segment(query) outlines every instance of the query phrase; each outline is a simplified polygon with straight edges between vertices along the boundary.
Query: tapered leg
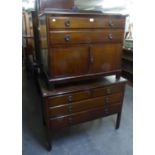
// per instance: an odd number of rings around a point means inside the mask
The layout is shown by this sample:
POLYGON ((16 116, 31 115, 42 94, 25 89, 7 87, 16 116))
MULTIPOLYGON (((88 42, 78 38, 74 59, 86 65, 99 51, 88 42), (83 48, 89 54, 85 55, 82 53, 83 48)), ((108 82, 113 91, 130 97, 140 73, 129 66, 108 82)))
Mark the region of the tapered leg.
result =
POLYGON ((121 116, 121 112, 120 112, 117 114, 116 127, 114 128, 118 129, 120 126, 121 116))

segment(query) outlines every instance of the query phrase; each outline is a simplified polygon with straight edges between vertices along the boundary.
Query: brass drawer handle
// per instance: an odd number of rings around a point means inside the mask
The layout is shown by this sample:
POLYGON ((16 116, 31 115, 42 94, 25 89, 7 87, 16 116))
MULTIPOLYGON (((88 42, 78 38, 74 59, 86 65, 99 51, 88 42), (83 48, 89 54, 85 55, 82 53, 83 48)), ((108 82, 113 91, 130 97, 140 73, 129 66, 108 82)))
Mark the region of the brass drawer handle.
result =
POLYGON ((68 27, 70 27, 70 20, 68 18, 65 22, 65 26, 68 27))
POLYGON ((109 34, 108 36, 109 40, 112 40, 113 38, 112 34, 109 34))
POLYGON ((64 39, 66 42, 70 41, 71 37, 69 35, 65 35, 64 39))
POLYGON ((72 102, 73 100, 73 96, 68 96, 68 102, 72 102))

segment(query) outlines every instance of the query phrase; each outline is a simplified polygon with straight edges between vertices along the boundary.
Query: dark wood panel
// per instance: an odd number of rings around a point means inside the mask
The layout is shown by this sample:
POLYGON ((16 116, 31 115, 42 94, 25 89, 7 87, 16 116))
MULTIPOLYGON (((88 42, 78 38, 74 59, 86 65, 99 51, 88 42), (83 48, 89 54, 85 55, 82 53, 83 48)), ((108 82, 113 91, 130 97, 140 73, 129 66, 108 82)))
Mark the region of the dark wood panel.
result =
POLYGON ((49 28, 53 29, 57 29, 80 28, 98 28, 124 28, 125 20, 125 18, 124 17, 118 18, 117 19, 110 16, 94 17, 95 16, 85 17, 67 17, 58 17, 52 16, 51 18, 50 16, 48 20, 49 24, 49 28))
POLYGON ((67 47, 51 48, 49 54, 49 75, 55 77, 64 77, 84 74, 88 72, 89 64, 89 52, 88 47, 77 46, 75 47, 67 47))
POLYGON ((50 119, 49 124, 50 122, 50 127, 53 129, 58 129, 62 128, 76 124, 92 120, 103 116, 107 116, 112 114, 117 113, 121 111, 121 107, 123 107, 119 104, 120 105, 115 105, 111 106, 107 109, 106 109, 103 107, 96 109, 90 110, 85 112, 81 112, 76 114, 73 114, 68 116, 55 118, 54 119, 50 119))
POLYGON ((94 97, 108 95, 115 93, 122 92, 124 91, 124 86, 122 85, 113 85, 115 86, 104 87, 93 89, 92 93, 92 97, 94 97))
POLYGON ((92 81, 90 81, 92 85, 92 87, 88 86, 86 82, 85 85, 82 85, 82 83, 78 85, 79 89, 77 89, 77 85, 74 85, 74 87, 70 87, 70 91, 68 91, 73 93, 69 93, 65 94, 67 91, 68 90, 64 91, 62 90, 66 88, 67 87, 62 87, 62 84, 61 87, 57 88, 59 90, 54 92, 56 96, 50 97, 48 97, 46 101, 47 101, 48 106, 52 107, 54 106, 58 106, 63 104, 67 104, 71 102, 76 102, 78 101, 87 99, 93 97, 104 96, 109 95, 115 93, 120 93, 124 91, 124 84, 117 84, 109 86, 104 87, 100 84, 101 85, 98 85, 92 81), (72 92, 75 91, 79 91, 80 88, 80 92, 72 92), (86 89, 88 90, 83 90, 86 89))
POLYGON ((123 40, 124 31, 119 29, 120 30, 110 30, 106 29, 108 30, 85 30, 68 31, 50 31, 49 37, 49 41, 50 45, 59 44, 66 44, 85 43, 94 43, 107 42, 111 43, 112 42, 120 42, 120 44, 123 40))
POLYGON ((82 81, 84 81, 96 79, 108 76, 115 75, 117 75, 114 77, 118 77, 115 79, 119 79, 122 71, 123 70, 119 69, 118 70, 103 72, 90 73, 86 74, 73 76, 63 77, 57 77, 53 78, 48 76, 46 76, 46 78, 50 89, 54 88, 52 86, 58 87, 57 86, 57 85, 64 84, 66 84, 70 82, 71 83, 82 81))
MULTIPOLYGON (((121 70, 121 61, 122 47, 124 35, 125 16, 110 14, 106 14, 91 12, 78 12, 62 11, 46 10, 40 17, 40 19, 45 16, 42 29, 41 48, 48 48, 48 52, 46 56, 48 59, 47 63, 48 69, 45 71, 43 71, 49 87, 58 84, 62 83, 73 82, 81 80, 93 79, 101 76, 105 76, 115 74, 119 77, 121 70), (46 32, 44 30, 46 26, 47 30, 47 37, 45 37, 46 32)), ((44 65, 45 63, 41 63, 44 65)))
POLYGON ((47 102, 48 106, 56 106, 64 104, 68 104, 69 102, 73 102, 82 100, 90 98, 90 91, 81 91, 83 92, 74 93, 70 93, 65 95, 61 95, 53 97, 49 97, 47 98, 47 102))
POLYGON ((122 48, 122 44, 104 44, 102 45, 93 45, 91 46, 92 60, 91 69, 91 73, 100 72, 114 71, 115 70, 121 69, 121 62, 122 48))
POLYGON ((92 109, 105 106, 107 104, 109 105, 116 104, 120 103, 121 104, 123 96, 123 93, 119 93, 115 94, 103 97, 103 96, 101 97, 93 98, 86 100, 80 101, 78 102, 68 103, 68 105, 63 105, 55 107, 49 107, 49 117, 56 117, 66 115, 72 113, 74 113, 87 110, 90 109, 92 109))

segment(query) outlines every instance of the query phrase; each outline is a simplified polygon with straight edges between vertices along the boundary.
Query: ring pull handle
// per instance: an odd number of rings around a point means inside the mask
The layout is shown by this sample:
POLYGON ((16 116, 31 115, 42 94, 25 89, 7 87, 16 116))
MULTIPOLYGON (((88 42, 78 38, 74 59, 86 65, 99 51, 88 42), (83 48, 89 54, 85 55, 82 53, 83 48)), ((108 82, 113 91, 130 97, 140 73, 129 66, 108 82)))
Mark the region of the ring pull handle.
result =
POLYGON ((64 39, 66 42, 70 41, 71 37, 69 35, 65 35, 64 39))
POLYGON ((108 36, 109 40, 112 40, 113 38, 112 34, 109 34, 108 36))
POLYGON ((65 26, 68 27, 70 27, 70 20, 68 18, 65 22, 65 26))

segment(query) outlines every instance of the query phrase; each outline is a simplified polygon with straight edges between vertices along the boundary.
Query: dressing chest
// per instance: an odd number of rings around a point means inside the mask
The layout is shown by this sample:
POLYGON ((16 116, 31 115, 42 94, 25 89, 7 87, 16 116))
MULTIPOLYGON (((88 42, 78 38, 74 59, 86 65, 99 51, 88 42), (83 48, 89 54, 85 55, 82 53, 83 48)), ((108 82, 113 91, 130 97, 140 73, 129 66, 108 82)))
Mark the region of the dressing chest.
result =
POLYGON ((124 34, 125 20, 125 16, 121 15, 113 14, 104 14, 100 12, 93 12, 83 11, 79 12, 63 11, 51 11, 45 10, 39 17, 40 46, 41 67, 44 74, 47 82, 50 87, 54 86, 54 84, 61 83, 70 82, 88 79, 95 78, 101 76, 111 75, 115 74, 118 79, 120 77, 121 69, 121 60, 124 34))

